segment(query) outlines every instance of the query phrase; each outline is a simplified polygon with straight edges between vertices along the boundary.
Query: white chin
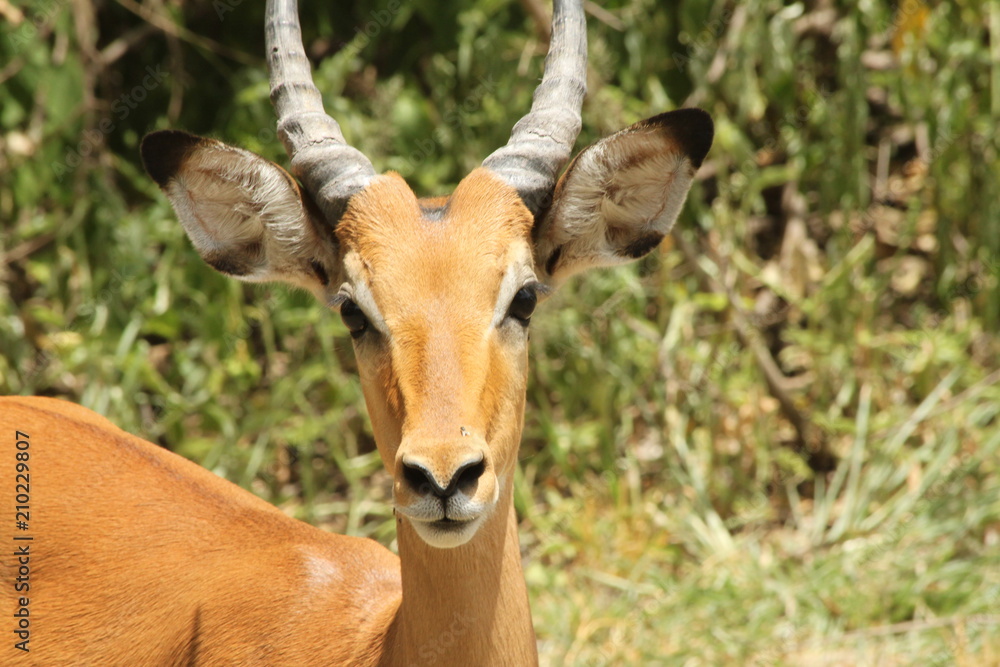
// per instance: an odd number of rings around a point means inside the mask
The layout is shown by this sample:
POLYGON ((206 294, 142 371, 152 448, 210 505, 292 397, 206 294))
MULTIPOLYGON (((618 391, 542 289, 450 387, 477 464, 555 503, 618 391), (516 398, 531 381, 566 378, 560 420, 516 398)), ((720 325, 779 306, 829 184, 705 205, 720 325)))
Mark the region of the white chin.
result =
POLYGON ((462 522, 446 522, 442 521, 432 522, 417 521, 411 519, 410 522, 419 537, 432 547, 443 549, 448 549, 458 547, 469 541, 477 532, 484 518, 481 516, 473 520, 462 522))

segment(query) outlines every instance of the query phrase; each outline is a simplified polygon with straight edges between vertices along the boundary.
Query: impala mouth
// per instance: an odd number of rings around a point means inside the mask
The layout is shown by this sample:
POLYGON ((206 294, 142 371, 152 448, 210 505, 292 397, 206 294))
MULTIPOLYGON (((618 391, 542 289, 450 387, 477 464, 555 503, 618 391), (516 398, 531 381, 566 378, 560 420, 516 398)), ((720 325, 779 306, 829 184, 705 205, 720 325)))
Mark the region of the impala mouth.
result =
MULTIPOLYGON (((444 496, 439 484, 436 490, 415 488, 414 480, 407 477, 404 469, 396 480, 393 490, 395 512, 409 524, 418 537, 428 545, 437 548, 453 548, 463 545, 473 538, 493 513, 499 498, 500 480, 490 471, 478 475, 475 489, 460 488, 444 496)), ((411 470, 417 466, 410 464, 411 470)))
POLYGON ((482 515, 473 519, 467 520, 461 520, 446 518, 430 521, 421 521, 411 517, 410 522, 418 536, 431 546, 438 548, 453 548, 466 543, 476 534, 484 518, 482 515))
POLYGON ((427 522, 436 529, 447 531, 456 531, 461 530, 469 524, 473 523, 477 519, 467 520, 460 520, 445 518, 437 521, 427 522))

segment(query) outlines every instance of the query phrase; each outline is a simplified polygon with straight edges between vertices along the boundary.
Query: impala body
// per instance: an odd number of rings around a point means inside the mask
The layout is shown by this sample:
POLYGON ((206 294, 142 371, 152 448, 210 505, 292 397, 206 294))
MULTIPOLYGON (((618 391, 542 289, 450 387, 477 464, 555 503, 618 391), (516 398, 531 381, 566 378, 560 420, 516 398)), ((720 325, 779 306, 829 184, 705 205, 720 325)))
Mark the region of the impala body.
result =
MULTIPOLYGON (((671 228, 713 136, 708 115, 692 109, 661 114, 617 133, 580 152, 558 180, 579 130, 585 75, 586 38, 582 5, 565 0, 555 2, 552 45, 531 111, 515 127, 510 141, 465 178, 449 197, 420 200, 397 174, 376 175, 368 159, 345 143, 336 122, 324 113, 303 52, 294 0, 268 0, 268 60, 279 131, 295 176, 250 152, 173 130, 153 133, 141 145, 145 168, 168 196, 196 250, 216 270, 245 281, 282 281, 311 291, 323 305, 339 310, 353 338, 362 384, 382 461, 392 477, 400 556, 371 541, 329 534, 287 517, 272 506, 196 465, 118 429, 89 410, 51 399, 8 398, 0 402, 4 461, 14 461, 15 442, 28 442, 32 502, 30 608, 32 640, 24 664, 530 665, 538 659, 522 568, 512 490, 526 394, 528 324, 537 301, 567 277, 584 269, 629 261, 650 252, 671 228)), ((2 591, 10 609, 21 604, 10 586, 2 591)), ((6 582, 15 579, 17 564, 4 559, 6 582)))

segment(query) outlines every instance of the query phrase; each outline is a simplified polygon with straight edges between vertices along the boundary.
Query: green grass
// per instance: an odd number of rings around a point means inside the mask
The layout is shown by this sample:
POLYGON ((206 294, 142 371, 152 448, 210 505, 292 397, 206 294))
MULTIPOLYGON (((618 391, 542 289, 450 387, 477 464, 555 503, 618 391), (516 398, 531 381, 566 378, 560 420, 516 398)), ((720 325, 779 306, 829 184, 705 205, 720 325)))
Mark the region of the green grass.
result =
MULTIPOLYGON (((1000 14, 995 4, 969 0, 934 5, 837 2, 828 10, 774 0, 730 3, 605 2, 609 16, 590 18, 590 89, 579 146, 645 116, 693 102, 716 119, 717 139, 672 240, 638 265, 573 281, 541 307, 532 325, 533 362, 516 504, 542 664, 1000 665, 1000 202, 996 121, 1000 112, 1000 14), (787 407, 767 383, 759 354, 776 362, 787 407), (803 442, 788 409, 805 421, 809 435, 803 442)), ((62 395, 97 410, 134 433, 168 446, 318 526, 393 543, 388 482, 374 448, 347 334, 337 316, 283 287, 247 287, 218 276, 198 259, 163 198, 137 165, 137 142, 147 130, 172 126, 219 137, 285 162, 274 133, 262 56, 262 3, 235 3, 220 16, 211 3, 162 3, 162 19, 187 28, 164 35, 121 3, 26 3, 26 22, 0 25, 0 393, 62 395), (157 67, 168 75, 154 86, 141 83, 157 67), (125 55, 110 59, 121 36, 125 55)), ((442 3, 413 2, 379 25, 379 7, 360 0, 352 4, 301 3, 318 84, 351 142, 367 151, 379 169, 398 169, 422 195, 444 192, 502 142, 528 102, 541 65, 535 28, 517 3, 478 0, 460 11, 442 3), (371 38, 355 32, 375 20, 371 38)))

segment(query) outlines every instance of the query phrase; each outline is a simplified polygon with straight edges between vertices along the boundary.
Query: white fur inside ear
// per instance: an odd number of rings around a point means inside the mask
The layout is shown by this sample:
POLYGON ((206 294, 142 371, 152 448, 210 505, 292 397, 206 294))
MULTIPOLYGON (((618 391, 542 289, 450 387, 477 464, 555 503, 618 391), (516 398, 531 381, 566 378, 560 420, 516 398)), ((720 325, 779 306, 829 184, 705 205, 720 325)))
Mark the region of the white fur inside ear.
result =
POLYGON ((665 234, 671 230, 683 204, 693 178, 693 172, 690 161, 683 155, 676 153, 654 153, 635 161, 634 154, 625 153, 621 145, 608 146, 609 162, 612 166, 607 169, 607 179, 598 213, 603 216, 606 226, 617 229, 649 229, 665 234))
POLYGON ((309 221, 298 188, 287 174, 277 166, 252 153, 214 141, 207 141, 189 154, 167 186, 166 193, 186 231, 199 253, 215 266, 223 265, 239 270, 227 271, 244 280, 259 281, 278 279, 289 280, 301 258, 314 251, 319 240, 309 221))
POLYGON ((619 264, 641 257, 658 244, 671 229, 683 205, 695 171, 690 159, 663 133, 652 130, 626 131, 603 140, 581 153, 565 177, 565 182, 538 240, 539 262, 543 263, 557 253, 548 268, 554 277, 561 279, 586 268, 619 264))

